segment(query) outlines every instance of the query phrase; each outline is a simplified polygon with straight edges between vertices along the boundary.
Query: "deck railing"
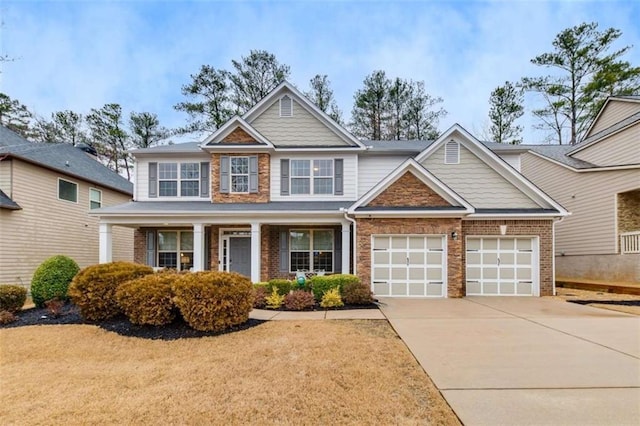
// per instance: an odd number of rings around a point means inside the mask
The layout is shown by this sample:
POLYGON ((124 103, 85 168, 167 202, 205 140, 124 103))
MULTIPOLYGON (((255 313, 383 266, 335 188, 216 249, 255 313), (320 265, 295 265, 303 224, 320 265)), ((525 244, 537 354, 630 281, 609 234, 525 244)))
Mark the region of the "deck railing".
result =
POLYGON ((620 233, 620 241, 621 253, 624 254, 640 253, 640 231, 633 231, 635 232, 620 233))

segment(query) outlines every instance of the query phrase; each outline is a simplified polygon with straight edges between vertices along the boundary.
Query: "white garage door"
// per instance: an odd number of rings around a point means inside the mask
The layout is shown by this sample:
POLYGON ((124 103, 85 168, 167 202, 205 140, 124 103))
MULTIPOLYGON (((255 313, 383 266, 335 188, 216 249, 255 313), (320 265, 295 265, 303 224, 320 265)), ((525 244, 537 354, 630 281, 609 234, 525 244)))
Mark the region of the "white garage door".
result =
POLYGON ((535 240, 530 237, 503 238, 491 237, 468 237, 466 244, 466 295, 538 295, 535 268, 537 261, 535 240))
POLYGON ((372 291, 378 296, 385 296, 442 297, 446 295, 446 276, 445 269, 446 265, 445 236, 441 235, 379 235, 372 237, 372 291))

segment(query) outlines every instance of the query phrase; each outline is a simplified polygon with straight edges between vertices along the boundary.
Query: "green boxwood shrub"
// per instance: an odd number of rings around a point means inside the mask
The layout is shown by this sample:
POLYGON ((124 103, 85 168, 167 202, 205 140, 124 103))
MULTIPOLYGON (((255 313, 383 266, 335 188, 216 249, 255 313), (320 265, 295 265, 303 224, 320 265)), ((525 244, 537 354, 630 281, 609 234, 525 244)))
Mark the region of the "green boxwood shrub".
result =
POLYGON ((132 323, 143 325, 163 325, 171 323, 175 317, 175 307, 173 301, 172 285, 179 276, 178 275, 164 272, 164 273, 146 275, 142 277, 122 283, 118 287, 115 294, 119 306, 132 323))
POLYGON ((295 290, 285 296, 284 301, 284 305, 286 309, 291 310, 298 311, 312 308, 315 304, 315 300, 312 293, 304 290, 295 290))
POLYGON ((115 294, 119 285, 127 281, 145 276, 153 273, 153 269, 148 266, 127 262, 113 262, 111 263, 93 265, 83 269, 75 276, 70 285, 68 293, 73 303, 77 305, 82 316, 87 320, 98 321, 114 317, 122 312, 117 302, 115 294))
POLYGON ((13 285, 0 285, 0 311, 5 311, 13 313, 20 311, 26 302, 27 290, 21 286, 13 285))
POLYGON ((235 325, 241 324, 247 321, 255 299, 254 289, 250 280, 246 277, 237 273, 212 271, 213 272, 199 272, 182 275, 173 284, 174 301, 184 319, 192 328, 202 331, 220 331, 235 325))
POLYGON ((374 301, 372 292, 368 285, 361 282, 350 281, 343 284, 341 291, 342 299, 344 303, 354 305, 366 305, 370 304, 374 301))
POLYGON ((311 278, 311 286, 314 296, 318 301, 322 300, 323 295, 332 288, 338 288, 340 293, 345 283, 356 283, 361 282, 357 276, 348 274, 333 274, 335 275, 319 276, 315 276, 311 278))
POLYGON ((63 301, 68 300, 67 292, 70 283, 80 269, 77 263, 69 257, 62 255, 56 255, 45 260, 35 271, 31 283, 31 293, 34 304, 38 307, 43 308, 46 301, 56 298, 63 301))
POLYGON ((289 293, 295 286, 293 282, 289 280, 285 279, 271 279, 268 283, 268 293, 272 292, 275 287, 279 294, 283 296, 289 293))

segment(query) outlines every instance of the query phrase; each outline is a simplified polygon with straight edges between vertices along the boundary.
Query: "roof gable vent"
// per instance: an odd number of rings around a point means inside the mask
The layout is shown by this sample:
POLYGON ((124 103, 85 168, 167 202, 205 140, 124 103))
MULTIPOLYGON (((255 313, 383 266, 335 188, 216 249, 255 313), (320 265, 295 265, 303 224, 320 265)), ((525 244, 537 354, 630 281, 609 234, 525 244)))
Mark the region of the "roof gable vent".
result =
POLYGON ((453 140, 450 141, 445 144, 445 161, 444 159, 445 164, 459 164, 460 156, 460 152, 459 143, 453 140))
POLYGON ((293 103, 292 98, 287 95, 284 95, 280 100, 280 117, 292 117, 293 115, 293 103))

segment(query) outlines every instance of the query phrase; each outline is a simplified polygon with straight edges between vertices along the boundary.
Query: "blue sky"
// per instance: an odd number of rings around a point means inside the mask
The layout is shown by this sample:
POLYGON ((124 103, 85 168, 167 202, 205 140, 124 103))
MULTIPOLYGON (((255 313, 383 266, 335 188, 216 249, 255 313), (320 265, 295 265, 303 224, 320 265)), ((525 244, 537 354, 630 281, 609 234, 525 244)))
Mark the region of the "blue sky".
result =
MULTIPOLYGON (((488 98, 491 91, 506 80, 538 75, 544 71, 528 62, 534 56, 550 50, 553 37, 562 30, 585 21, 597 21, 601 29, 612 27, 622 30, 623 36, 618 45, 636 45, 625 58, 635 65, 640 64, 640 1, 416 1, 380 2, 346 1, 244 1, 232 2, 210 1, 28 1, 0 0, 2 20, 0 52, 17 60, 1 64, 0 91, 19 100, 40 115, 47 117, 54 111, 68 109, 83 113, 111 102, 121 103, 125 111, 148 111, 157 113, 163 125, 170 127, 185 124, 186 116, 172 107, 183 98, 179 90, 203 64, 229 69, 231 60, 246 56, 252 48, 273 52, 281 62, 291 66, 291 82, 303 90, 307 89, 309 79, 318 73, 328 75, 340 107, 348 120, 354 94, 367 74, 378 69, 385 70, 389 76, 425 81, 428 93, 444 98, 443 107, 450 113, 440 122, 440 131, 457 122, 479 137, 488 121, 488 98)), ((532 129, 533 119, 527 114, 521 119, 527 143, 541 143, 546 135, 532 129)))

